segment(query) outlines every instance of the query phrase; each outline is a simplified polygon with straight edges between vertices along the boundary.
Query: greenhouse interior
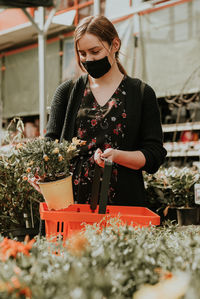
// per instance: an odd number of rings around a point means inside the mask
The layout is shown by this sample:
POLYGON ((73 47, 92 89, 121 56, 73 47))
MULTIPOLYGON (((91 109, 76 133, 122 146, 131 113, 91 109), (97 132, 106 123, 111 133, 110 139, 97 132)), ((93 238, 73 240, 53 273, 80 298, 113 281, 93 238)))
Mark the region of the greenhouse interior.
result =
POLYGON ((200 53, 200 0, 0 0, 0 299, 36 299, 200 299, 200 53))

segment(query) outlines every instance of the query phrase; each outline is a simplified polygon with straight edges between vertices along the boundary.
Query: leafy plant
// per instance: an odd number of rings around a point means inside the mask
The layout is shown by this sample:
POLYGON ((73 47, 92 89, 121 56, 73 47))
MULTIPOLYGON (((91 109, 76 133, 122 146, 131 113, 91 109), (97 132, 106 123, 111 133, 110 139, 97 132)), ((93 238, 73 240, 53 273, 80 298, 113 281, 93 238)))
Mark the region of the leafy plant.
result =
POLYGON ((177 169, 173 176, 170 177, 171 181, 172 191, 174 195, 174 201, 179 203, 180 206, 190 207, 195 205, 194 198, 194 184, 199 181, 200 176, 198 172, 186 167, 185 167, 181 169, 177 169))
POLYGON ((60 143, 42 138, 38 138, 33 140, 24 140, 23 137, 24 126, 22 120, 19 118, 14 118, 10 123, 7 129, 7 133, 4 142, 5 146, 0 149, 0 232, 4 232, 11 229, 21 228, 25 228, 27 224, 26 223, 25 214, 29 222, 29 227, 38 227, 40 218, 39 213, 39 205, 40 201, 43 201, 43 196, 30 185, 27 180, 29 175, 30 178, 34 176, 44 181, 55 180, 65 175, 69 175, 69 164, 72 158, 78 154, 80 145, 82 144, 79 140, 75 139, 70 143, 65 141, 60 143))
POLYGON ((35 227, 35 228, 39 226, 39 208, 38 203, 43 199, 41 195, 27 182, 22 180, 23 168, 17 156, 17 152, 15 149, 16 144, 14 144, 22 135, 23 129, 23 125, 21 120, 15 120, 9 125, 5 143, 10 143, 4 147, 0 148, 0 232, 4 232, 7 230, 19 228, 25 228, 26 226, 24 215, 25 213, 27 215, 30 227, 35 227))
POLYGON ((28 141, 24 143, 19 143, 16 147, 18 151, 17 156, 21 164, 24 169, 24 180, 34 177, 38 179, 42 182, 46 182, 53 181, 66 177, 70 175, 70 163, 73 158, 78 155, 80 145, 85 143, 75 138, 73 138, 72 142, 64 141, 60 143, 56 139, 55 141, 45 138, 39 137, 28 141))
POLYGON ((24 126, 23 122, 20 117, 14 117, 10 122, 7 127, 5 136, 2 142, 3 145, 9 144, 7 145, 15 144, 22 141, 21 140, 24 138, 24 126))
POLYGON ((182 206, 187 207, 195 206, 194 195, 194 184, 200 181, 200 176, 198 171, 192 169, 187 167, 182 168, 174 167, 167 168, 161 168, 154 174, 144 174, 145 178, 145 184, 148 198, 151 203, 154 204, 157 202, 161 203, 161 205, 173 207, 178 207, 182 206))
MULTIPOLYGON (((182 273, 188 277, 188 290, 184 287, 184 298, 197 299, 199 295, 200 263, 200 227, 189 227, 181 230, 176 226, 171 225, 163 227, 151 227, 138 229, 128 226, 119 226, 115 219, 111 219, 108 227, 100 229, 98 224, 86 226, 86 231, 69 239, 62 247, 62 243, 50 243, 43 239, 36 238, 36 243, 26 241, 22 244, 0 239, 0 295, 1 299, 27 298, 60 299, 64 298, 75 299, 104 299, 131 299, 137 290, 147 284, 154 285, 161 281, 171 281, 182 273)), ((173 284, 174 291, 180 286, 173 284)))
POLYGON ((22 180, 23 170, 16 157, 12 148, 9 156, 2 155, 0 158, 0 229, 1 232, 7 229, 13 229, 19 227, 25 227, 25 223, 24 214, 28 215, 30 226, 34 227, 39 225, 39 216, 38 203, 41 201, 42 197, 30 184, 22 180))

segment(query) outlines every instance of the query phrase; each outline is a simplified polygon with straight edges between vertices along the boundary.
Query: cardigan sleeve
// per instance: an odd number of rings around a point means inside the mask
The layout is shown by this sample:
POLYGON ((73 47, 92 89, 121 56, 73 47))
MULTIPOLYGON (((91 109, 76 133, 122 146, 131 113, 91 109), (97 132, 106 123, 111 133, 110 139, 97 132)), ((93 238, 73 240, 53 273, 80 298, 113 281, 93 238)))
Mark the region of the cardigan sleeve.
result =
POLYGON ((70 80, 64 82, 58 86, 53 97, 49 119, 47 125, 47 131, 45 135, 45 137, 47 137, 55 140, 56 139, 60 139, 65 118, 66 111, 69 98, 69 92, 71 89, 72 84, 72 80, 70 80))
POLYGON ((150 86, 146 84, 144 90, 142 108, 142 116, 140 134, 140 138, 141 142, 140 146, 140 150, 144 155, 146 159, 146 163, 142 169, 149 173, 155 173, 164 161, 167 152, 163 146, 163 134, 161 125, 160 112, 158 104, 154 90, 150 86))

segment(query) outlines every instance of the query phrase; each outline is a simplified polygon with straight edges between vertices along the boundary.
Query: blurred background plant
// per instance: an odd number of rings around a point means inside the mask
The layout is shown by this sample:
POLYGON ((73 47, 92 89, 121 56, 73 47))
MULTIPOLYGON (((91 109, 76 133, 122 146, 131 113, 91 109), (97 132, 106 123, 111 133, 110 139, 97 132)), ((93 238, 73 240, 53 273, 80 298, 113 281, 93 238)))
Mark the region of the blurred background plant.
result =
POLYGON ((14 117, 10 122, 6 130, 4 139, 2 140, 2 144, 5 145, 12 145, 22 141, 21 140, 24 138, 24 124, 21 118, 19 117, 14 117))
POLYGON ((4 232, 11 229, 31 227, 37 228, 39 225, 39 202, 43 199, 41 194, 40 194, 26 181, 22 180, 23 168, 17 156, 17 152, 16 147, 22 141, 23 137, 23 132, 24 128, 22 120, 20 118, 16 118, 12 120, 7 129, 6 137, 4 141, 5 146, 0 148, 0 231, 4 232))
POLYGON ((199 171, 192 168, 186 167, 180 168, 173 166, 168 168, 161 167, 155 174, 150 174, 144 173, 146 191, 147 193, 147 197, 152 206, 156 205, 159 206, 160 204, 165 207, 169 206, 170 207, 192 207, 196 206, 194 199, 194 184, 200 182, 200 176, 199 171))

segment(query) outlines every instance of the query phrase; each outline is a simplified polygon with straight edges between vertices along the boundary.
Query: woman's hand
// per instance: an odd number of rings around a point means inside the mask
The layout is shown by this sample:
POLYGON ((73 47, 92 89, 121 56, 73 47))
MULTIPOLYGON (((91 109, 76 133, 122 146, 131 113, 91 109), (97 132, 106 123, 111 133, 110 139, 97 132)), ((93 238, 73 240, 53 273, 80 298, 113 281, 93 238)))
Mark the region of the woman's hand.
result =
POLYGON ((141 151, 127 151, 110 148, 108 148, 103 152, 99 149, 97 149, 94 155, 94 159, 95 161, 99 166, 104 167, 104 159, 106 159, 111 160, 111 161, 120 165, 131 169, 138 170, 144 166, 146 162, 146 159, 144 155, 141 151))
POLYGON ((29 178, 28 181, 31 186, 35 188, 33 189, 36 189, 40 194, 41 192, 41 190, 38 184, 38 179, 34 178, 29 178))
POLYGON ((98 148, 95 152, 94 157, 95 162, 101 167, 104 167, 104 160, 107 159, 112 161, 113 162, 114 162, 116 153, 116 150, 111 148, 106 149, 104 152, 100 151, 102 150, 98 148))

